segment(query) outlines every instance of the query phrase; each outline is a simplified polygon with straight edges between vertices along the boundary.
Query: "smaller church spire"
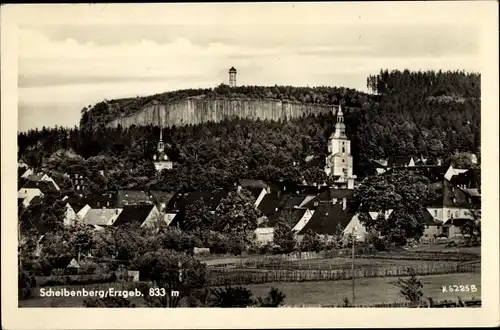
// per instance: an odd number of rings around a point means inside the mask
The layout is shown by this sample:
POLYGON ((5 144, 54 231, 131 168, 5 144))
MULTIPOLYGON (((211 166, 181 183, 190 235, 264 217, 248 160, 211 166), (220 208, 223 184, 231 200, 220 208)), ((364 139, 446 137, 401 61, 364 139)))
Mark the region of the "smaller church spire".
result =
POLYGON ((339 102, 339 106, 337 114, 337 122, 343 122, 343 113, 341 108, 341 104, 339 102))

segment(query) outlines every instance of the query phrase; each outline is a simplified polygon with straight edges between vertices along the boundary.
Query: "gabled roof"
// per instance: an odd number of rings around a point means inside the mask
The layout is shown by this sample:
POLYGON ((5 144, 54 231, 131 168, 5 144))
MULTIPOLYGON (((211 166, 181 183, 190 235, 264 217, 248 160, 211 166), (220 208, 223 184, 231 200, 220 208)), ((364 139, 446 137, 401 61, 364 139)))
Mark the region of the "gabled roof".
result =
POLYGON ((119 216, 123 209, 110 209, 105 208, 101 209, 90 209, 86 214, 83 220, 84 223, 88 225, 107 225, 108 222, 115 217, 119 216))
POLYGON ((276 212, 276 208, 278 208, 281 197, 278 193, 274 192, 275 193, 266 194, 260 203, 258 207, 258 208, 267 218, 271 215, 276 212))
POLYGON ((172 199, 175 195, 175 193, 167 191, 153 190, 151 190, 150 193, 154 201, 158 204, 165 203, 163 204, 168 205, 172 199))
POLYGON ((57 189, 52 181, 28 181, 21 187, 24 189, 38 189, 43 193, 57 192, 57 189))
POLYGON ((388 160, 388 167, 399 167, 408 166, 412 157, 410 156, 390 156, 388 160))
POLYGON ((68 203, 74 211, 76 213, 77 213, 84 208, 87 204, 83 202, 68 202, 68 203))
POLYGON ((244 188, 248 189, 251 188, 268 188, 270 187, 269 184, 262 180, 242 179, 240 180, 239 181, 239 185, 244 188))
POLYGON ((349 210, 349 208, 343 210, 343 204, 333 204, 330 202, 321 202, 317 210, 316 210, 311 218, 298 234, 300 235, 305 234, 309 229, 316 233, 322 235, 326 234, 331 235, 335 234, 338 226, 343 230, 350 222, 355 213, 349 210))
POLYGON ((27 179, 31 181, 35 181, 36 182, 41 180, 44 175, 43 173, 37 173, 39 174, 34 174, 28 175, 27 179))
POLYGON ((210 191, 190 192, 178 195, 174 204, 171 208, 177 210, 184 210, 188 206, 201 199, 208 208, 213 211, 218 207, 223 198, 227 197, 230 191, 222 190, 216 190, 214 191, 210 191))
POLYGON ((144 204, 144 203, 148 204, 152 203, 150 198, 148 194, 146 192, 139 190, 118 190, 116 198, 117 198, 116 205, 118 207, 122 207, 126 205, 144 204))
POLYGON ((355 190, 353 189, 338 189, 330 188, 329 191, 329 195, 330 199, 335 199, 333 198, 340 199, 345 198, 349 199, 353 199, 354 198, 355 190))
POLYGON ((480 170, 474 169, 470 169, 465 172, 455 175, 451 177, 450 182, 454 185, 460 187, 465 186, 465 188, 480 188, 480 170))
POLYGON ((125 205, 122 211, 117 218, 113 224, 113 226, 117 226, 122 225, 126 223, 135 223, 142 224, 146 219, 155 207, 154 205, 125 205))
POLYGON ((267 217, 268 220, 267 227, 272 227, 276 226, 277 220, 283 215, 289 213, 291 217, 290 219, 286 219, 289 224, 293 227, 304 215, 307 210, 306 208, 296 208, 294 209, 283 209, 276 212, 267 217))
POLYGON ((29 180, 26 178, 20 177, 18 180, 18 190, 22 188, 29 180))
POLYGON ((462 226, 466 223, 473 220, 466 218, 454 218, 447 220, 444 225, 445 226, 452 226, 452 225, 457 227, 461 227, 462 226))
POLYGON ((428 226, 435 225, 442 225, 442 223, 434 219, 434 218, 427 209, 424 209, 423 212, 423 221, 425 225, 430 225, 428 226))

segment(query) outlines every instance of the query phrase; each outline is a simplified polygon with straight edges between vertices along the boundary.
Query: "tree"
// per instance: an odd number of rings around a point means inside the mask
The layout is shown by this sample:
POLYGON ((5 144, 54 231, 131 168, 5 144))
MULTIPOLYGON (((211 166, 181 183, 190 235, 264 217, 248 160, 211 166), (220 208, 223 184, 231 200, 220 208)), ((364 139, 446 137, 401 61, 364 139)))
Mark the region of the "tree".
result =
POLYGON ((455 168, 464 169, 468 169, 472 167, 473 166, 472 159, 472 154, 465 152, 459 152, 461 153, 456 153, 450 156, 449 163, 455 168))
POLYGON ((265 298, 258 297, 256 303, 257 307, 278 307, 282 305, 286 297, 284 293, 279 290, 275 288, 271 288, 271 289, 268 294, 265 298))
POLYGON ((239 307, 239 308, 251 306, 255 302, 252 298, 253 294, 249 289, 242 287, 234 287, 226 286, 228 287, 213 289, 211 292, 211 296, 208 301, 210 307, 239 307))
POLYGON ((429 189, 429 183, 428 179, 422 176, 401 171, 395 170, 382 175, 366 178, 356 192, 355 196, 361 204, 360 222, 369 230, 374 230, 384 236, 385 240, 398 246, 404 246, 408 239, 419 239, 423 234, 425 228, 422 212, 430 194, 429 189), (375 219, 368 215, 369 210, 371 212, 378 212, 378 217, 375 219), (385 215, 392 209, 392 213, 388 216, 385 215))
POLYGON ((288 253, 292 252, 295 248, 296 244, 295 238, 295 234, 293 231, 291 226, 283 221, 278 220, 278 221, 274 229, 273 238, 273 242, 278 248, 279 252, 284 253, 288 253))
POLYGON ((199 290, 205 287, 206 281, 206 266, 195 259, 186 254, 170 250, 160 249, 160 250, 148 252, 136 258, 132 264, 149 279, 154 282, 155 287, 151 289, 158 288, 159 292, 164 292, 163 296, 154 296, 149 294, 150 287, 142 288, 145 300, 150 306, 161 307, 177 307, 181 299, 196 293, 199 290), (170 294, 173 291, 179 291, 179 296, 174 296, 170 294))
POLYGON ((461 228, 461 232, 466 239, 468 245, 476 246, 480 244, 481 234, 481 210, 472 210, 467 212, 472 216, 471 220, 467 221, 463 224, 461 228))
POLYGON ((223 199, 215 213, 215 220, 212 228, 223 233, 241 234, 245 235, 246 243, 250 243, 247 235, 252 235, 257 227, 257 222, 261 215, 261 212, 254 206, 254 202, 249 192, 242 190, 243 191, 230 193, 228 197, 223 199))
POLYGON ((36 280, 34 275, 32 272, 24 270, 20 268, 18 268, 18 294, 19 300, 27 299, 31 297, 32 295, 32 291, 36 286, 36 280))
POLYGON ((414 304, 418 304, 421 302, 423 295, 423 285, 421 281, 416 278, 416 274, 414 268, 408 268, 409 278, 405 279, 399 278, 395 284, 396 286, 400 288, 400 294, 406 299, 410 302, 414 304))
POLYGON ((311 251, 318 252, 322 250, 323 248, 323 243, 321 239, 318 234, 317 234, 311 230, 308 230, 304 235, 300 244, 300 247, 301 251, 311 251))

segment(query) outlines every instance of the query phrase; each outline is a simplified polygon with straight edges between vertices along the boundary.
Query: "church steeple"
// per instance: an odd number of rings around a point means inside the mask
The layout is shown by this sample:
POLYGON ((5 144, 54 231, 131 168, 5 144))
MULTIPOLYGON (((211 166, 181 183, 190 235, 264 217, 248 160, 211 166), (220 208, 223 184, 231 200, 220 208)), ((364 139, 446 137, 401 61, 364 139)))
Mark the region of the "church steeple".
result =
POLYGON ((335 130, 334 133, 333 138, 340 139, 347 139, 346 132, 345 134, 346 126, 345 128, 343 113, 341 108, 341 104, 339 104, 339 107, 337 113, 337 118, 335 126, 335 130))

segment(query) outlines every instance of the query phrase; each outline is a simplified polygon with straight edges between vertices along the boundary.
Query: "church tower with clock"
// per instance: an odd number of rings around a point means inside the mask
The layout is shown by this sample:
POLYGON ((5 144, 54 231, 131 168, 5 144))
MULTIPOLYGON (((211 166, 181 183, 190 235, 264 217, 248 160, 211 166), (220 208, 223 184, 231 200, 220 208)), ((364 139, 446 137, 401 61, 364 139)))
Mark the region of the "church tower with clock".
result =
POLYGON ((350 141, 346 134, 346 127, 344 123, 344 118, 341 106, 339 103, 334 132, 330 137, 328 141, 328 155, 326 160, 325 173, 332 178, 334 183, 340 188, 354 189, 354 180, 356 176, 353 175, 353 158, 351 154, 351 148, 350 141))

